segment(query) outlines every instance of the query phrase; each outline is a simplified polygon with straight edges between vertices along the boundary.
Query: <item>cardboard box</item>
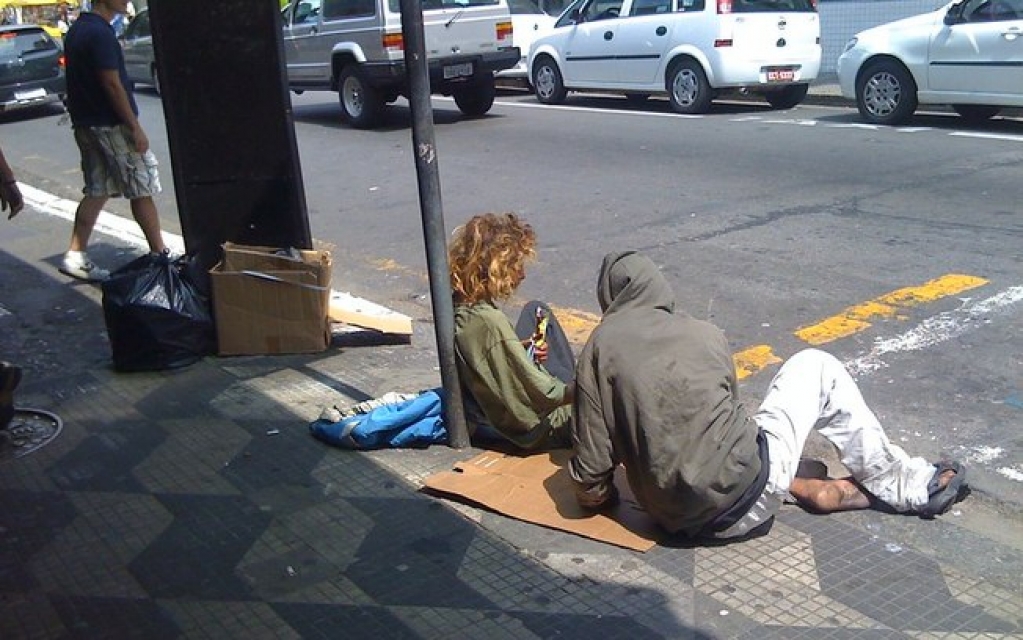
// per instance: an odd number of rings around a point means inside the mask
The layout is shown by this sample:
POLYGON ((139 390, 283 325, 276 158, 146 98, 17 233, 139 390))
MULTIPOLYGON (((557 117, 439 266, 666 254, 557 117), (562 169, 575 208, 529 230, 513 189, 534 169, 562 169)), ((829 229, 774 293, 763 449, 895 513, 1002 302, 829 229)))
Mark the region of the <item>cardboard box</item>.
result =
POLYGON ((211 270, 214 315, 217 328, 218 352, 222 355, 303 353, 321 352, 330 345, 329 307, 331 268, 330 253, 325 251, 294 250, 288 255, 277 255, 274 248, 225 243, 223 260, 211 270))
POLYGON ((615 480, 620 496, 620 503, 611 510, 595 513, 584 510, 576 501, 573 483, 566 466, 573 452, 569 450, 557 450, 549 452, 515 455, 489 451, 455 465, 453 470, 436 473, 424 480, 425 490, 451 497, 461 498, 514 518, 637 551, 644 552, 655 546, 663 533, 637 502, 626 480, 623 466, 616 469, 615 480))

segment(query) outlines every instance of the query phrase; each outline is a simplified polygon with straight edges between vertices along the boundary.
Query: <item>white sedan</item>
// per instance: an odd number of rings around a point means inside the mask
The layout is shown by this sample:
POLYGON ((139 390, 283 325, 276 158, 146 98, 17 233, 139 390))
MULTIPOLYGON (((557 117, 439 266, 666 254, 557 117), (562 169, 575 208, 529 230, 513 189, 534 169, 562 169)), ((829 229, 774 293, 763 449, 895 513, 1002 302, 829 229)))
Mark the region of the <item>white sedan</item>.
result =
POLYGON ((862 118, 869 123, 891 125, 903 123, 911 117, 919 104, 950 104, 961 116, 973 120, 983 120, 993 117, 1004 107, 1023 107, 1023 0, 958 0, 936 11, 889 23, 861 32, 851 39, 838 61, 837 72, 843 96, 855 99, 862 118))

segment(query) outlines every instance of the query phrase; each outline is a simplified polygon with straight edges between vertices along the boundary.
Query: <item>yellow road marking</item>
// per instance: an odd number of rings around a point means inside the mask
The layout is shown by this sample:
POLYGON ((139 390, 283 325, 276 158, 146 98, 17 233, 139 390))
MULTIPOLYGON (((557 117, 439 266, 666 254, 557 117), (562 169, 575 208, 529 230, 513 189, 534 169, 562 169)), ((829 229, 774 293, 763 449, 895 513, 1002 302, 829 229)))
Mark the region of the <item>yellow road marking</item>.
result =
POLYGON ((897 318, 901 310, 936 300, 987 284, 988 279, 962 274, 948 274, 918 286, 902 288, 878 297, 873 300, 850 307, 841 313, 809 326, 801 328, 794 332, 795 336, 812 345, 819 345, 850 336, 871 326, 869 320, 880 318, 897 318))
POLYGON ((757 345, 733 354, 733 360, 735 364, 737 378, 741 380, 757 373, 761 370, 770 365, 782 362, 782 359, 776 356, 769 345, 757 345))
MULTIPOLYGON (((839 314, 795 331, 794 335, 811 345, 817 346, 843 338, 865 330, 871 326, 869 320, 880 318, 900 318, 900 310, 930 302, 988 284, 988 279, 962 274, 947 274, 918 286, 901 288, 866 302, 851 306, 839 314)), ((575 309, 550 305, 570 343, 582 346, 602 318, 598 315, 575 309)), ((783 362, 768 345, 756 345, 737 352, 733 356, 738 379, 742 380, 759 372, 769 366, 783 362)), ((420 276, 424 275, 389 259, 372 261, 379 270, 401 272, 420 276)))
POLYGON ((600 316, 579 310, 549 305, 570 342, 574 344, 581 345, 585 343, 593 329, 599 324, 600 316))

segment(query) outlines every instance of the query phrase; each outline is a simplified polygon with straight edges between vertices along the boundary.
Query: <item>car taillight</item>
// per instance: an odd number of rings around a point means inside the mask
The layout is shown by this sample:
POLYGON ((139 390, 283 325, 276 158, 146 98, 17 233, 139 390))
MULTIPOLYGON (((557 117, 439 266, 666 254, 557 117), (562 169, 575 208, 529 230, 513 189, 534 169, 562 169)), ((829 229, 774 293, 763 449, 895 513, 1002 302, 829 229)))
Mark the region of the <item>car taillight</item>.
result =
POLYGON ((382 38, 383 46, 385 50, 398 51, 403 51, 403 35, 399 32, 397 33, 385 33, 382 38))
POLYGON ((717 0, 717 14, 728 14, 732 13, 732 0, 717 0))
POLYGON ((66 68, 66 58, 64 55, 60 55, 58 59, 58 65, 62 68, 66 68))
POLYGON ((498 41, 512 38, 513 32, 513 25, 511 21, 503 21, 496 24, 496 37, 498 41))
POLYGON ((716 39, 714 42, 714 47, 716 48, 729 47, 733 46, 733 39, 716 39))

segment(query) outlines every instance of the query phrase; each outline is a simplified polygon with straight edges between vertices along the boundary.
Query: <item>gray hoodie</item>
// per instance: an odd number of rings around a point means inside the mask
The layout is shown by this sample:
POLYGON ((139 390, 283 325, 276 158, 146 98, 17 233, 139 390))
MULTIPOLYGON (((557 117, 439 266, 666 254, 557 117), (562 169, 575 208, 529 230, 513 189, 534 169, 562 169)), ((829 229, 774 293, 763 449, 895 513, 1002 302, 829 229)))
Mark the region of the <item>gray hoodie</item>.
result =
POLYGON ((632 492, 647 512, 669 532, 695 536, 713 519, 734 505, 757 480, 761 469, 756 426, 738 400, 737 380, 731 351, 722 332, 714 326, 674 310, 675 300, 669 284, 650 259, 634 252, 610 253, 603 260, 596 293, 604 316, 580 355, 577 368, 573 436, 575 455, 569 466, 581 504, 594 506, 610 494, 614 468, 623 463, 632 492))

